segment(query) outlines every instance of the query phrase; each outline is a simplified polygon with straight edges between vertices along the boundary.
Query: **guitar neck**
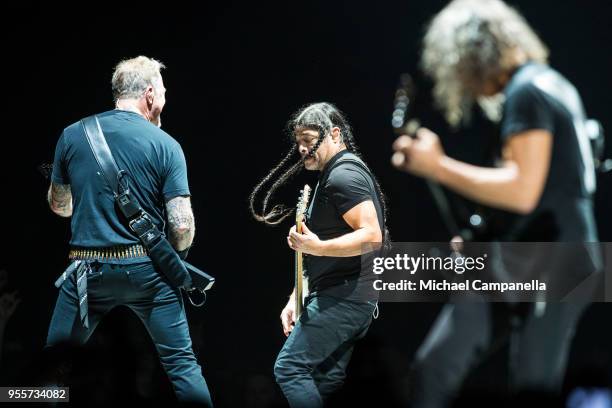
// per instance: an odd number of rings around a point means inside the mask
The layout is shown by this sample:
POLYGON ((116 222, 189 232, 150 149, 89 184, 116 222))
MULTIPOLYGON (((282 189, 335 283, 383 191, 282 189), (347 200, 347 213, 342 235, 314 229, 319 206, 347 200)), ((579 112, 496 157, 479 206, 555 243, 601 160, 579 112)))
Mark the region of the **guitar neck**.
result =
MULTIPOLYGON (((296 320, 300 317, 303 307, 303 256, 301 251, 296 251, 295 254, 295 308, 296 320)), ((302 224, 300 219, 296 223, 296 229, 298 233, 302 233, 302 224)))
POLYGON ((303 306, 302 302, 303 294, 303 286, 302 282, 303 278, 302 261, 303 263, 302 253, 298 251, 295 255, 295 260, 296 264, 295 271, 295 308, 296 320, 301 315, 303 306))
MULTIPOLYGON (((295 320, 299 319, 303 309, 303 295, 304 291, 303 270, 303 256, 301 251, 295 251, 295 284, 294 288, 295 298, 295 320)), ((301 235, 302 231, 302 222, 304 221, 306 209, 308 204, 310 193, 310 187, 306 184, 301 192, 296 211, 296 232, 301 235)))

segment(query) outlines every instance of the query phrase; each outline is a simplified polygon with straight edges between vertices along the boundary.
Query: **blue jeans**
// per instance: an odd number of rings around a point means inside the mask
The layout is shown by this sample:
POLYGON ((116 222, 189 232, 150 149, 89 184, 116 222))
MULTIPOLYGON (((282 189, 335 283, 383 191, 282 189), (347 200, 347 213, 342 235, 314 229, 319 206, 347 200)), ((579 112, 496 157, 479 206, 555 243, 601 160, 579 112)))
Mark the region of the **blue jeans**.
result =
POLYGON ((152 339, 159 354, 162 365, 170 380, 179 401, 212 406, 211 396, 193 351, 182 297, 179 289, 172 288, 167 280, 156 271, 150 262, 124 265, 109 264, 94 262, 87 278, 89 329, 84 328, 80 320, 75 278, 75 274, 65 281, 61 287, 50 325, 46 343, 47 347, 70 342, 83 345, 89 338, 104 315, 117 305, 124 305, 133 310, 143 323, 152 339))
POLYGON ((346 370, 356 341, 364 337, 370 325, 375 307, 375 303, 358 303, 323 295, 307 298, 307 304, 302 315, 287 339, 277 358, 274 370, 276 380, 292 408, 308 408, 321 407, 329 396, 343 385, 346 375, 346 370))

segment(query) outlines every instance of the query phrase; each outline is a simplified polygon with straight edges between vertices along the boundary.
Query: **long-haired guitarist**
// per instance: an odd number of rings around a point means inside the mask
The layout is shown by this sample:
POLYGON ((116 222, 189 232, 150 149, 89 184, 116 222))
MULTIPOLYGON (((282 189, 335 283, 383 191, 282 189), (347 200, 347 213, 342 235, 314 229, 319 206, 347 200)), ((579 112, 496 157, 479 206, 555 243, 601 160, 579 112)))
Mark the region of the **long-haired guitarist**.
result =
MULTIPOLYGON (((274 190, 301 168, 320 172, 318 183, 312 194, 307 214, 307 224, 302 223, 302 232, 298 233, 295 225, 290 229, 287 241, 289 248, 305 253, 305 273, 308 278, 310 292, 305 301, 304 310, 298 320, 295 315, 295 290, 280 316, 284 334, 288 337, 277 358, 274 370, 277 382, 292 407, 321 407, 327 398, 343 384, 347 368, 355 342, 364 336, 370 325, 377 303, 377 296, 372 286, 372 275, 366 264, 362 269, 362 254, 366 245, 373 242, 376 249, 386 239, 384 199, 377 181, 359 155, 351 129, 343 114, 330 103, 316 103, 299 110, 289 122, 289 131, 295 144, 285 158, 255 189, 251 197, 251 208, 255 217, 262 222, 277 223, 289 215, 289 211, 278 205, 268 211, 268 200, 274 190), (267 182, 275 181, 264 196, 262 213, 254 209, 255 198, 267 182)), ((364 265, 372 258, 365 255, 364 265)))
MULTIPOLYGON (((474 201, 520 214, 520 220, 504 240, 568 242, 581 243, 598 241, 591 198, 595 188, 595 175, 591 147, 585 131, 585 114, 580 97, 572 84, 547 64, 548 50, 520 14, 500 0, 455 0, 438 13, 429 25, 424 40, 423 67, 434 80, 434 96, 451 124, 458 125, 468 116, 472 102, 496 95, 500 115, 502 154, 501 166, 495 168, 478 167, 450 158, 444 152, 436 134, 425 128, 419 130, 415 139, 403 135, 395 141, 393 162, 398 168, 437 182, 474 201)), ((555 303, 523 306, 523 314, 498 314, 499 308, 489 303, 473 303, 459 302, 445 307, 416 355, 413 407, 440 407, 448 405, 467 375, 495 341, 494 329, 514 323, 512 351, 511 382, 514 390, 558 391, 561 386, 574 331, 585 304, 555 303)), ((568 272, 560 267, 552 272, 560 276, 568 272)), ((581 261, 585 269, 592 261, 586 258, 581 261)))

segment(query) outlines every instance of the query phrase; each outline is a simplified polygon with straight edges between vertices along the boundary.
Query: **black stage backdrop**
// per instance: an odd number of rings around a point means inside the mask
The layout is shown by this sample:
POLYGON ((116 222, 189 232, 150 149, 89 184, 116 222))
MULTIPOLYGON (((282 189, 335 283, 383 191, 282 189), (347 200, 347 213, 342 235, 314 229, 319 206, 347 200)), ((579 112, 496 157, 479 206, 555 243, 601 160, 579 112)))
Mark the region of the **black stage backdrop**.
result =
MULTIPOLYGON (((2 14, 5 110, 2 147, 4 244, 1 267, 9 272, 9 288, 19 290, 22 301, 7 327, 2 363, 3 384, 28 385, 41 368, 40 354, 57 294, 52 282, 65 266, 70 223, 50 213, 45 200, 47 184, 35 167, 51 158, 62 128, 84 116, 113 108, 110 86, 111 70, 119 60, 143 54, 164 61, 167 102, 162 118, 163 128, 182 144, 187 160, 198 232, 189 259, 219 278, 204 309, 188 308, 194 344, 217 406, 272 406, 283 402, 272 378, 273 362, 284 340, 278 317, 292 285, 293 257, 284 240, 290 223, 271 229, 256 223, 249 215, 246 200, 252 188, 285 153, 290 145, 284 126, 290 114, 306 103, 325 100, 337 104, 351 119, 357 141, 389 198, 391 235, 395 241, 444 241, 449 238, 423 181, 394 170, 389 164, 391 142, 390 111, 399 73, 412 72, 421 91, 416 108, 426 125, 440 133, 450 154, 476 162, 483 158, 482 146, 495 135, 495 128, 477 117, 472 127, 453 134, 430 106, 429 84, 418 72, 420 38, 427 20, 446 3, 438 0, 416 1, 263 3, 226 1, 200 5, 169 2, 157 6, 110 3, 70 6, 57 4, 11 3, 2 14)), ((599 118, 607 129, 612 128, 610 116, 612 14, 608 1, 513 1, 551 49, 551 63, 579 88, 590 116, 599 118)), ((74 399, 94 398, 98 403, 150 394, 160 402, 172 395, 157 361, 153 347, 134 316, 119 308, 102 323, 76 367, 82 387, 74 390, 74 399), (97 390, 94 394, 82 395, 82 389, 97 390)), ((343 398, 356 401, 377 400, 388 405, 404 398, 409 363, 441 305, 433 304, 384 304, 366 339, 357 346, 343 398)), ((578 329, 566 382, 567 390, 578 384, 610 385, 611 350, 610 305, 598 304, 590 307, 578 329)), ((507 378, 506 351, 502 350, 469 377, 465 393, 503 393, 507 378)), ((603 175, 596 198, 600 239, 612 240, 612 177, 603 175)), ((315 183, 314 175, 302 174, 277 197, 292 205, 303 182, 315 183)))

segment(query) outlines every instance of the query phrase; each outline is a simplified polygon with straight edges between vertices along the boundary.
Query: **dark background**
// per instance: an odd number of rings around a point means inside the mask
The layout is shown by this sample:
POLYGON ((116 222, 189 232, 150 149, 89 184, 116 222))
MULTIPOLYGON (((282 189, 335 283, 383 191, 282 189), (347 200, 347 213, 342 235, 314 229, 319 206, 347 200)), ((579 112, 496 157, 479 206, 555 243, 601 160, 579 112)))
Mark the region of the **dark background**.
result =
MULTIPOLYGON (((52 160, 55 144, 63 128, 84 116, 113 108, 109 79, 118 60, 143 55, 161 60, 168 67, 163 73, 168 99, 162 118, 163 128, 182 144, 187 160, 198 233, 189 259, 219 278, 204 309, 188 308, 194 345, 217 406, 266 406, 283 402, 271 376, 274 359, 284 340, 278 316, 292 287, 293 255, 284 242, 289 223, 275 229, 262 226, 249 217, 247 198, 252 188, 285 153, 290 145, 284 128, 289 115, 307 102, 330 101, 347 113, 364 156, 380 180, 389 202, 391 235, 395 241, 445 241, 449 238, 423 181, 393 170, 389 164, 393 134, 389 123, 393 96, 400 72, 412 72, 420 90, 415 109, 427 126, 440 133, 449 154, 477 163, 486 157, 482 147, 495 137, 495 128, 477 116, 471 127, 452 133, 430 105, 429 86, 417 69, 420 40, 426 21, 447 2, 437 0, 417 1, 246 3, 227 1, 206 5, 167 3, 157 6, 113 3, 74 7, 56 4, 12 3, 2 15, 6 103, 2 152, 6 191, 3 195, 5 240, 1 267, 9 271, 9 288, 18 290, 23 301, 7 327, 2 364, 4 384, 24 385, 36 369, 57 294, 52 282, 65 266, 70 223, 49 212, 45 198, 48 183, 35 169, 42 162, 52 160)), ((609 112, 612 79, 610 3, 603 1, 513 1, 551 50, 551 64, 578 87, 589 115, 601 120, 607 129, 612 128, 609 112)), ((369 335, 356 349, 343 399, 375 398, 391 403, 403 398, 409 364, 441 304, 381 304, 380 318, 372 325, 369 335)), ((161 399, 172 396, 151 344, 136 318, 120 309, 108 316, 92 339, 87 354, 76 363, 81 385, 104 384, 94 398, 101 402, 136 396, 135 388, 161 399)), ((579 384, 611 385, 612 336, 609 304, 592 305, 577 330, 565 390, 579 384)), ((507 377, 506 350, 501 350, 467 379, 466 395, 482 391, 503 394, 507 377)), ((612 176, 602 174, 596 199, 599 236, 604 242, 612 239, 612 176)), ((292 205, 302 184, 315 181, 313 175, 301 175, 278 196, 292 205)))

